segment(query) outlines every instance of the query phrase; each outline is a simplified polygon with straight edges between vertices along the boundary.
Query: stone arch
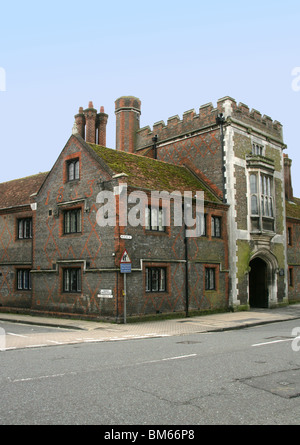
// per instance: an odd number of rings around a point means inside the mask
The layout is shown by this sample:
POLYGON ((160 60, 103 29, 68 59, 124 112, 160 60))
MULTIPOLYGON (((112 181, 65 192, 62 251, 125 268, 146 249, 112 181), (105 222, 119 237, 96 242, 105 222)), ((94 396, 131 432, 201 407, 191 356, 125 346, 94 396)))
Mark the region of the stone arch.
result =
POLYGON ((269 250, 261 249, 252 256, 249 263, 250 270, 249 275, 249 303, 250 307, 271 307, 277 303, 277 280, 278 262, 275 256, 269 250))

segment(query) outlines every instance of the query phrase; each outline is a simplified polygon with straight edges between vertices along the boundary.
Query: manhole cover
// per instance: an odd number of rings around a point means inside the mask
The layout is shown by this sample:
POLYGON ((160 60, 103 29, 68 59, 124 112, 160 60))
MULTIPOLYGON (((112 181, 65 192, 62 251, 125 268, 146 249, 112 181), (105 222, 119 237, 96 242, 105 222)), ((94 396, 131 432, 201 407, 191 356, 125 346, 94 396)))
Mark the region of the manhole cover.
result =
POLYGON ((263 390, 287 399, 298 397, 300 396, 300 368, 295 370, 281 371, 267 375, 245 379, 240 381, 246 384, 255 388, 263 390))

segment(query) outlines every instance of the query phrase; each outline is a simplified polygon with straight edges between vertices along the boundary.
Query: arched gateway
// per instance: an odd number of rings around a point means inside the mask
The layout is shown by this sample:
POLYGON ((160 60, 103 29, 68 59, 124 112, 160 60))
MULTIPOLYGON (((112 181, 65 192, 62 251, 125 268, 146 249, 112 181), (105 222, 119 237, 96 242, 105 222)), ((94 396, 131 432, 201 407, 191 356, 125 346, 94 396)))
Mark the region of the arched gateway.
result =
POLYGON ((277 276, 276 272, 278 269, 278 265, 276 257, 269 251, 265 250, 256 253, 252 258, 249 264, 250 268, 249 277, 249 303, 250 307, 261 308, 266 308, 271 306, 271 302, 277 302, 277 276))

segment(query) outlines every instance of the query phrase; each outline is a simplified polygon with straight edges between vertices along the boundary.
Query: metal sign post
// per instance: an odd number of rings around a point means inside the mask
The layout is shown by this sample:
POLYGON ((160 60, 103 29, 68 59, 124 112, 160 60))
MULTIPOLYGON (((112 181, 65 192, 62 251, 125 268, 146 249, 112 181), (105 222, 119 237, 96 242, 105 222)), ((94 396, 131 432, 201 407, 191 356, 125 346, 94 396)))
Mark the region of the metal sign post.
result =
POLYGON ((124 277, 124 324, 126 324, 126 314, 127 316, 126 303, 127 298, 126 291, 126 278, 127 276, 125 272, 124 277))
POLYGON ((126 320, 127 310, 126 305, 127 293, 126 284, 127 286, 126 279, 126 275, 127 273, 131 273, 131 260, 126 250, 124 250, 123 254, 120 261, 120 272, 124 274, 124 289, 123 293, 124 297, 124 324, 126 324, 126 320))

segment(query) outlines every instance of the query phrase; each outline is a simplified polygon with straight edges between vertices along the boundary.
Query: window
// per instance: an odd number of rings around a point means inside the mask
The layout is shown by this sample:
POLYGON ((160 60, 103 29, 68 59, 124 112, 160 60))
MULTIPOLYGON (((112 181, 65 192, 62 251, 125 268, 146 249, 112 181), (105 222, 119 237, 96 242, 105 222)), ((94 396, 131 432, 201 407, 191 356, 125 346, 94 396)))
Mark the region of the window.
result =
POLYGON ((18 239, 31 239, 32 237, 32 218, 24 218, 18 220, 18 239))
POLYGON ((262 215, 265 216, 269 217, 273 217, 273 205, 271 187, 271 177, 266 175, 261 174, 260 178, 261 180, 261 190, 260 188, 261 196, 261 203, 262 215))
POLYGON ((273 197, 273 180, 272 176, 262 173, 251 173, 249 178, 250 186, 250 207, 252 226, 252 230, 263 230, 274 231, 274 220, 273 197))
POLYGON ((214 290, 216 289, 215 276, 215 268, 205 268, 205 290, 214 290))
POLYGON ((146 268, 146 292, 165 292, 166 290, 166 270, 165 268, 153 267, 148 267, 150 268, 146 268))
POLYGON ((206 236, 206 215, 202 213, 200 213, 196 215, 196 232, 197 236, 206 236))
POLYGON ((220 238, 221 236, 221 219, 220 217, 212 216, 211 219, 211 235, 212 237, 216 237, 220 238))
POLYGON ((251 215, 257 215, 259 214, 258 205, 258 198, 257 193, 258 195, 257 179, 257 175, 255 174, 251 174, 250 177, 250 183, 251 203, 251 215))
POLYGON ((146 230, 156 231, 163 232, 165 231, 164 216, 164 211, 162 208, 150 207, 146 207, 145 210, 145 226, 146 230))
POLYGON ((73 292, 78 293, 76 292, 81 292, 81 269, 79 268, 66 268, 68 269, 63 269, 63 291, 66 292, 73 292))
POLYGON ((260 144, 253 143, 252 146, 252 153, 253 155, 257 155, 262 156, 263 154, 263 146, 259 145, 260 144))
POLYGON ((293 269, 291 266, 288 271, 289 273, 288 277, 289 281, 289 286, 292 287, 293 287, 293 269))
POLYGON ((292 228, 290 227, 288 227, 287 234, 287 241, 289 246, 292 246, 292 228))
POLYGON ((64 234, 80 233, 81 231, 81 209, 71 209, 73 210, 68 210, 64 211, 64 234))
POLYGON ((31 281, 30 270, 28 269, 18 269, 17 272, 17 289, 20 290, 31 290, 31 281))
POLYGON ((79 178, 79 159, 73 159, 75 160, 68 161, 67 166, 68 177, 68 181, 78 180, 79 178))

